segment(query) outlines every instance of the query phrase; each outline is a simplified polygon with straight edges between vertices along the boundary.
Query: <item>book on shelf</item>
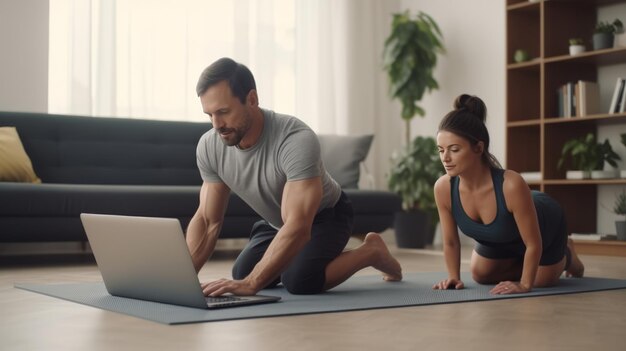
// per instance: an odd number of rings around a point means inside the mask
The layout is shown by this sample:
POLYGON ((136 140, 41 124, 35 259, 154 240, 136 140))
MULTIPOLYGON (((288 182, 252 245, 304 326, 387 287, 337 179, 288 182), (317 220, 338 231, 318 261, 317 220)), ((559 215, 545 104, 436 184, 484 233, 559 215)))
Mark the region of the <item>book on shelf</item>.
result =
POLYGON ((616 234, 612 234, 590 233, 571 233, 569 237, 574 240, 583 241, 600 241, 615 240, 617 239, 616 234))
POLYGON ((558 116, 563 118, 580 117, 596 114, 600 113, 600 100, 599 87, 596 82, 580 80, 576 82, 568 82, 557 89, 558 109, 558 116))
POLYGON ((611 114, 616 113, 620 113, 625 111, 624 104, 625 99, 626 101, 626 79, 624 78, 618 77, 616 83, 608 113, 611 114))
POLYGON ((599 87, 597 83, 588 81, 583 81, 581 80, 576 83, 575 92, 577 111, 577 116, 581 117, 600 113, 600 100, 599 87))
POLYGON ((626 112, 626 79, 622 79, 623 84, 624 88, 622 91, 622 97, 619 104, 619 110, 616 108, 615 112, 619 113, 623 113, 626 112))
POLYGON ((569 118, 577 116, 577 111, 576 84, 573 82, 568 82, 560 86, 557 90, 558 108, 558 117, 569 118))

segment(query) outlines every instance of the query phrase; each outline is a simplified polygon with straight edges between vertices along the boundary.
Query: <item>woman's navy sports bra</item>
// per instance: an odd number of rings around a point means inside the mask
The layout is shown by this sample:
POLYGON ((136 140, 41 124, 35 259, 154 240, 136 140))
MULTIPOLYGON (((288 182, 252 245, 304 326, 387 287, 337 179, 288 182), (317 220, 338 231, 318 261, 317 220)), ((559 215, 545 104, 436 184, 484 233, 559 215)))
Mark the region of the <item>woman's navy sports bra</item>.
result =
POLYGON ((490 223, 483 224, 475 221, 467 215, 463 208, 460 197, 459 189, 460 177, 451 177, 451 194, 452 214, 460 230, 466 235, 482 243, 511 243, 521 241, 521 237, 516 223, 513 214, 507 209, 503 192, 504 170, 491 168, 491 174, 496 197, 497 213, 495 219, 490 223))

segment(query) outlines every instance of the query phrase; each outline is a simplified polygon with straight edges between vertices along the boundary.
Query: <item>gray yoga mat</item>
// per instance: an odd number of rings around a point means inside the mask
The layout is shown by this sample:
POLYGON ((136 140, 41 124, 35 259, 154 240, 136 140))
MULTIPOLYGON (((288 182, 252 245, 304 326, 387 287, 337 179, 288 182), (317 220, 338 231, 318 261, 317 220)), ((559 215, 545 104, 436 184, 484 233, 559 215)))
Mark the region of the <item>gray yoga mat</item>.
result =
POLYGON ((103 283, 39 284, 16 284, 15 287, 26 290, 111 311, 117 312, 165 324, 179 324, 280 316, 412 306, 527 297, 577 293, 626 288, 626 280, 598 278, 563 278, 558 286, 549 288, 538 288, 529 293, 512 295, 490 295, 491 286, 475 284, 467 273, 462 276, 467 288, 460 290, 433 290, 432 285, 447 275, 441 272, 429 272, 427 273, 407 273, 402 282, 383 282, 380 276, 355 276, 329 292, 317 295, 291 295, 281 288, 265 290, 260 294, 281 296, 282 300, 276 303, 212 310, 205 310, 111 296, 107 292, 103 283))

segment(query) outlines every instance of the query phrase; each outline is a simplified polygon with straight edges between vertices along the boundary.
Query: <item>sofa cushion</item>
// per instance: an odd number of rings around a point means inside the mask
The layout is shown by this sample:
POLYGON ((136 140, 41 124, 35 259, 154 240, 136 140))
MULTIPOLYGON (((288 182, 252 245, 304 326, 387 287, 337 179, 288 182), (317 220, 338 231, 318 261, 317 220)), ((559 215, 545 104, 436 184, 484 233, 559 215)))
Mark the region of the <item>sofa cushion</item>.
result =
POLYGON ((329 135, 319 134, 318 138, 320 142, 322 161, 328 173, 340 184, 343 189, 354 188, 358 188, 358 184, 360 175, 360 163, 366 159, 373 139, 373 135, 351 136, 329 135))
POLYGON ((30 159, 25 151, 19 136, 15 127, 0 127, 0 181, 17 182, 25 182, 38 183, 42 181, 36 176, 30 159))

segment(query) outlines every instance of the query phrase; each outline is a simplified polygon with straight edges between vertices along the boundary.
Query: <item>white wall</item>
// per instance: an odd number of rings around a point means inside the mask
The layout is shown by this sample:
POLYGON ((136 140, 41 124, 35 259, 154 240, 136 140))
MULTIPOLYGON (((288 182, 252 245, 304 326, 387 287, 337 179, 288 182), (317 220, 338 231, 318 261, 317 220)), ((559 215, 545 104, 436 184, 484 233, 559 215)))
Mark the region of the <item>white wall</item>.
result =
POLYGON ((0 0, 0 46, 1 50, 0 59, 0 110, 11 111, 46 112, 47 108, 48 84, 47 86, 48 68, 48 0, 0 0))
POLYGON ((505 1, 481 0, 464 1, 446 0, 431 1, 425 0, 403 0, 401 8, 409 9, 414 13, 422 11, 430 15, 439 25, 444 37, 444 44, 447 50, 438 63, 435 74, 436 79, 440 85, 440 89, 425 97, 422 102, 427 114, 424 119, 415 118, 412 124, 412 134, 435 136, 439 123, 443 116, 452 110, 452 103, 459 94, 466 93, 479 96, 486 104, 488 109, 487 124, 491 139, 490 150, 504 166, 505 148, 505 5, 505 1))

